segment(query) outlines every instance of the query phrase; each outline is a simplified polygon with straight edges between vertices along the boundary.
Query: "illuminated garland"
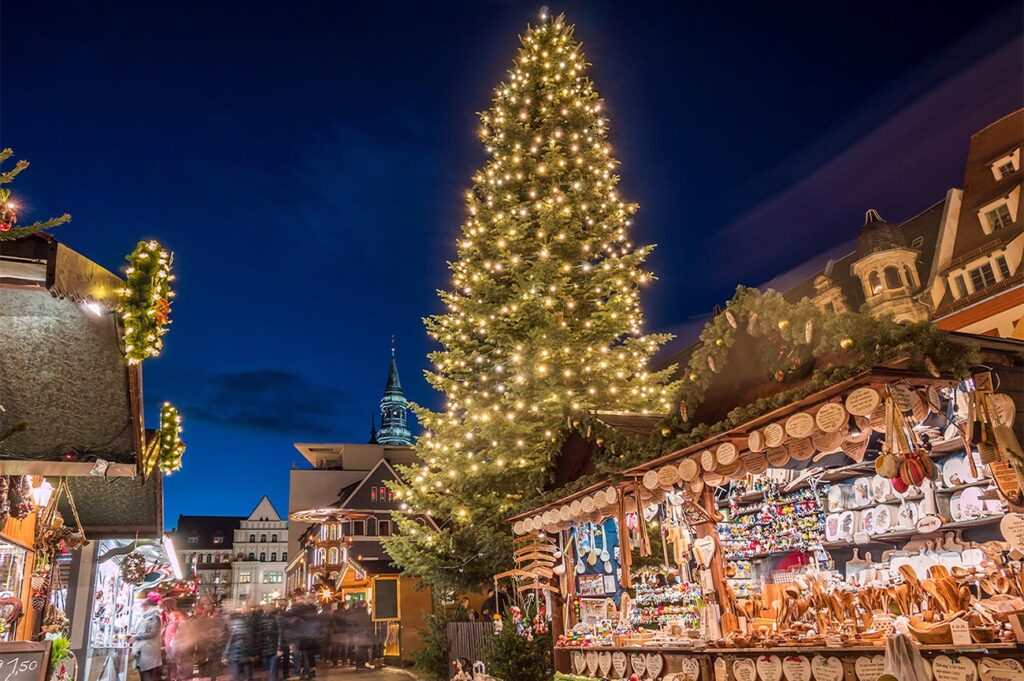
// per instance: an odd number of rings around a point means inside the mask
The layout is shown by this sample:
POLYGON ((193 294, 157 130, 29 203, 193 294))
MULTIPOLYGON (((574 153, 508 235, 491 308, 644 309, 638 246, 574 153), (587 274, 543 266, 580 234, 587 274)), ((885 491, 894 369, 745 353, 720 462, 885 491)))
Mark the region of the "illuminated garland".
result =
POLYGON ((169 474, 180 469, 183 454, 186 448, 180 437, 182 430, 182 418, 177 408, 167 401, 161 406, 159 431, 155 445, 158 449, 157 465, 162 473, 169 474))
POLYGON ((170 283, 175 278, 171 271, 174 256, 156 241, 140 241, 134 251, 127 256, 126 285, 122 291, 120 307, 124 324, 125 354, 130 363, 138 363, 150 357, 158 356, 163 348, 162 337, 169 322, 170 300, 174 295, 170 283))

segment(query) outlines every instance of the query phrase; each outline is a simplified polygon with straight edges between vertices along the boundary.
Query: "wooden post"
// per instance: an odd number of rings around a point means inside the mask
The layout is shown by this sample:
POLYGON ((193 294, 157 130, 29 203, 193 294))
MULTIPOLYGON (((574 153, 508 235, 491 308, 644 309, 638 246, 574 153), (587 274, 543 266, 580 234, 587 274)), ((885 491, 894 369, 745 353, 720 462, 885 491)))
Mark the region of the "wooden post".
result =
POLYGON ((631 588, 631 564, 632 560, 629 543, 628 529, 626 524, 625 501, 625 488, 620 488, 620 492, 618 496, 617 511, 618 532, 620 553, 621 575, 621 585, 623 589, 627 589, 631 588))
MULTIPOLYGON (((714 538, 716 546, 709 569, 713 582, 716 599, 724 615, 725 609, 729 603, 725 593, 725 586, 724 563, 725 559, 723 547, 719 539, 716 525, 712 523, 705 523, 695 528, 698 538, 709 536, 714 538)), ((703 507, 714 518, 717 511, 717 506, 711 486, 705 485, 701 499, 703 507)), ((734 621, 733 617, 722 617, 722 635, 729 633, 730 629, 726 629, 726 624, 734 621)))

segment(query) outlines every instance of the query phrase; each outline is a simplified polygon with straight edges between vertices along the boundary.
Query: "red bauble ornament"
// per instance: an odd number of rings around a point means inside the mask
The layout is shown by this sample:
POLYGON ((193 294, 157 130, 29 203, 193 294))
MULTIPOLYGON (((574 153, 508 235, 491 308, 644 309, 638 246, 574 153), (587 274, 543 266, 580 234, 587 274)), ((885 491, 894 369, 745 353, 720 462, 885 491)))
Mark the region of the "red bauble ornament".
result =
POLYGON ((890 480, 893 488, 896 493, 903 494, 909 490, 909 485, 898 475, 890 480))
POLYGON ((0 232, 4 232, 8 231, 12 228, 12 224, 9 222, 0 222, 0 232))

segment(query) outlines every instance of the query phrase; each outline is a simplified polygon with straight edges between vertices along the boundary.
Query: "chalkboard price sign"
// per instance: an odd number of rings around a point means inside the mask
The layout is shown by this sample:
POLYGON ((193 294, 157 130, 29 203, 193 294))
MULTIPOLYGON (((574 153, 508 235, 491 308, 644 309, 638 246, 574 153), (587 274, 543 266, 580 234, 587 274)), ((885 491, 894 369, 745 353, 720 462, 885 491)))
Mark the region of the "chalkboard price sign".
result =
MULTIPOLYGON (((374 607, 373 620, 391 620, 399 618, 398 583, 398 578, 378 578, 373 581, 374 591, 373 605, 374 607)), ((4 681, 1 676, 0 681, 4 681)))
POLYGON ((50 642, 20 642, 0 643, 0 681, 45 681, 48 676, 48 669, 50 654, 50 642))

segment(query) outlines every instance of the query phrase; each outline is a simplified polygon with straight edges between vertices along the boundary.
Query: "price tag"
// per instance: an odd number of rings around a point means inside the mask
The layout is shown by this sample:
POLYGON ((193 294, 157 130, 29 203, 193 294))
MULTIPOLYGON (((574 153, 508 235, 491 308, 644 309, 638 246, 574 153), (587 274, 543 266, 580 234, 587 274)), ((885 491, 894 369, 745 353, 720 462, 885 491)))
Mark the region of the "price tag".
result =
POLYGON ((967 621, 961 618, 957 618, 950 623, 950 628, 952 636, 952 643, 954 647, 964 646, 968 646, 972 644, 972 640, 967 621))
POLYGON ((870 540, 870 536, 868 532, 862 531, 854 533, 853 539, 856 544, 867 544, 870 540))

